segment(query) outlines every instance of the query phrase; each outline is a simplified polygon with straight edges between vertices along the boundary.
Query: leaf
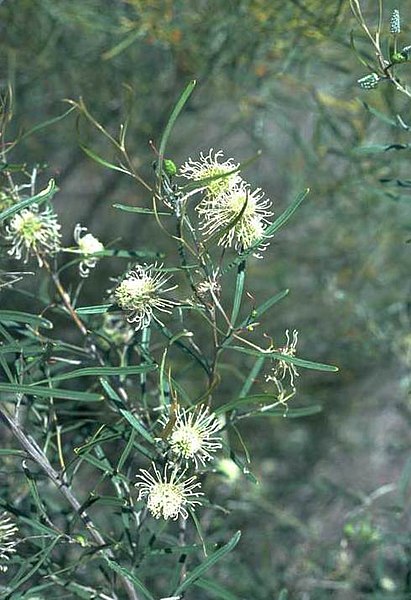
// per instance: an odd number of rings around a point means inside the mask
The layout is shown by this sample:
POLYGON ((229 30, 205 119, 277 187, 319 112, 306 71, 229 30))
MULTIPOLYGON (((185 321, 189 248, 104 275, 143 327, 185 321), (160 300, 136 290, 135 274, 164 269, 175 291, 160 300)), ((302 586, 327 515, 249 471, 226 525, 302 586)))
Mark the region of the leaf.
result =
POLYGON ((0 391, 9 393, 33 395, 41 397, 51 397, 56 398, 69 399, 86 402, 94 402, 103 400, 104 398, 101 394, 86 392, 74 391, 70 390, 36 386, 35 384, 29 385, 14 384, 0 383, 0 391))
POLYGON ((110 568, 117 573, 121 575, 133 583, 138 590, 149 600, 155 600, 154 596, 153 596, 141 581, 127 569, 121 566, 116 562, 107 556, 107 554, 103 554, 105 561, 110 568))
POLYGON ((53 382, 79 378, 80 377, 93 376, 99 377, 108 376, 117 376, 138 374, 149 371, 156 370, 158 365, 147 363, 141 365, 122 367, 99 367, 81 368, 70 372, 55 376, 47 380, 48 381, 53 382))
POLYGON ((214 580, 201 578, 196 581, 194 585, 203 589, 209 592, 217 598, 224 600, 241 600, 240 598, 224 588, 214 580))
POLYGON ((245 277, 245 272, 246 264, 243 260, 238 267, 236 281, 236 285, 233 306, 230 322, 234 328, 237 318, 240 310, 243 293, 244 289, 245 277))
MULTIPOLYGON (((273 296, 266 301, 255 309, 252 318, 253 321, 259 319, 264 313, 281 300, 288 295, 290 289, 286 289, 273 296)), ((240 328, 246 327, 250 321, 250 315, 241 323, 240 328)))
POLYGON ((113 204, 113 207, 126 212, 130 212, 134 213, 151 215, 168 216, 173 216, 173 213, 169 212, 161 212, 146 208, 127 205, 121 204, 113 204))
POLYGON ((242 533, 239 530, 231 539, 228 543, 207 558, 197 567, 190 573, 188 573, 185 579, 177 588, 172 595, 179 596, 204 573, 215 564, 224 556, 231 551, 232 551, 239 541, 242 533))
POLYGON ((279 353, 275 351, 269 352, 261 352, 247 348, 242 347, 238 346, 228 346, 227 348, 241 352, 247 354, 254 356, 259 356, 263 355, 272 358, 284 361, 284 362, 305 368, 315 370, 330 372, 336 372, 339 370, 336 366, 310 361, 303 359, 279 353))
POLYGON ((8 310, 0 310, 0 322, 20 322, 32 325, 49 329, 53 329, 53 324, 49 320, 39 316, 28 313, 8 310))
POLYGON ((108 161, 103 158, 97 154, 92 150, 80 142, 79 145, 80 147, 87 156, 100 165, 105 167, 128 175, 131 174, 127 170, 108 161))
POLYGON ((165 151, 169 137, 171 133, 173 127, 179 115, 192 93, 196 85, 196 81, 192 79, 188 84, 184 90, 173 110, 170 116, 165 128, 160 142, 159 153, 159 157, 158 161, 157 170, 160 183, 161 182, 162 174, 162 169, 164 158, 165 151))
POLYGON ((268 416, 290 418, 301 418, 318 414, 322 412, 323 408, 321 405, 316 404, 311 406, 298 408, 288 408, 284 406, 279 406, 271 409, 252 412, 248 415, 250 418, 255 417, 261 417, 268 416))
POLYGON ((398 121, 379 111, 365 102, 363 101, 362 100, 362 105, 363 105, 365 109, 381 121, 387 124, 391 125, 395 127, 399 127, 400 126, 398 122, 398 121))
POLYGON ((153 437, 147 430, 144 426, 124 405, 123 401, 112 387, 105 379, 101 378, 100 381, 102 385, 109 397, 116 405, 120 413, 130 424, 134 428, 150 443, 154 445, 155 441, 153 437))
POLYGON ((37 194, 29 198, 23 200, 8 208, 0 213, 0 222, 11 217, 15 214, 19 212, 23 209, 35 203, 39 206, 43 203, 51 199, 58 190, 53 179, 50 179, 48 186, 43 190, 37 194))
POLYGON ((108 312, 109 309, 115 305, 112 304, 103 304, 105 305, 100 305, 81 307, 77 308, 75 312, 80 315, 95 314, 99 314, 108 312))
POLYGON ((405 144, 393 143, 391 144, 373 144, 365 146, 360 146, 353 149, 353 154, 355 155, 370 154, 374 154, 386 152, 392 150, 410 150, 411 146, 410 144, 405 144))

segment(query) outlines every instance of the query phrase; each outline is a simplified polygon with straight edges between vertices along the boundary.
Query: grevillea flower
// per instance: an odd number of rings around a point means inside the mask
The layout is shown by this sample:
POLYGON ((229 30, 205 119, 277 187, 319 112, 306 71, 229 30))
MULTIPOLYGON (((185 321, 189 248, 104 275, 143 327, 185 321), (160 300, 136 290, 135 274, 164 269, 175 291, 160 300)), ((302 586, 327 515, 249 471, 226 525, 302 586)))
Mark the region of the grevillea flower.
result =
POLYGON ((185 520, 188 516, 187 507, 191 507, 202 504, 198 498, 202 496, 201 487, 195 476, 185 479, 184 478, 186 470, 179 472, 177 467, 166 464, 163 475, 162 475, 153 462, 154 474, 142 468, 136 478, 140 480, 135 485, 139 490, 138 500, 145 498, 147 499, 147 507, 151 514, 157 519, 161 517, 166 520, 171 519, 175 520, 181 515, 185 520))
POLYGON ((6 563, 4 562, 10 559, 10 555, 16 552, 15 547, 18 543, 16 536, 18 529, 9 516, 4 512, 0 517, 0 572, 5 572, 9 569, 6 563))
MULTIPOLYGON (((285 361, 280 359, 275 359, 276 364, 272 370, 271 374, 267 375, 266 381, 283 381, 289 373, 291 389, 295 389, 294 378, 300 376, 294 364, 285 361)), ((296 353, 296 348, 298 340, 298 331, 294 329, 292 335, 292 340, 290 339, 289 330, 287 329, 285 333, 286 337, 286 344, 283 346, 275 349, 275 351, 282 354, 290 357, 294 357, 296 353)))
POLYGON ((202 407, 198 410, 189 410, 178 406, 175 412, 175 422, 171 433, 168 439, 173 455, 186 463, 193 461, 197 469, 213 458, 212 453, 216 452, 221 446, 220 437, 216 433, 220 426, 214 414, 209 412, 208 407, 202 407))
POLYGON ((98 257, 90 256, 96 253, 104 250, 104 245, 94 236, 90 233, 86 233, 82 235, 83 232, 87 232, 87 228, 83 227, 79 224, 76 224, 74 231, 74 241, 78 244, 80 252, 83 258, 79 265, 79 270, 81 277, 86 278, 89 274, 91 269, 95 267, 98 261, 98 257))
POLYGON ((126 274, 113 293, 114 298, 120 308, 126 312, 128 322, 135 324, 135 329, 138 330, 147 327, 153 319, 162 324, 158 317, 155 315, 154 311, 159 311, 165 313, 171 313, 171 309, 179 303, 162 297, 159 293, 166 293, 176 289, 177 285, 164 289, 165 284, 172 278, 160 272, 161 266, 153 265, 137 265, 130 271, 126 274))
POLYGON ((206 180, 204 184, 200 189, 204 189, 209 199, 215 199, 222 193, 227 192, 241 181, 238 171, 233 173, 240 166, 231 159, 223 160, 223 152, 220 150, 215 153, 212 148, 207 155, 200 153, 200 157, 198 161, 194 161, 190 158, 180 169, 179 174, 187 179, 200 182, 200 186, 202 180, 206 180))
MULTIPOLYGON (((200 227, 207 238, 222 231, 218 244, 228 248, 234 246, 236 250, 240 252, 249 248, 264 238, 264 231, 270 223, 269 219, 272 215, 270 209, 271 201, 264 198, 264 192, 259 188, 251 192, 249 185, 242 181, 238 185, 223 193, 217 198, 213 200, 206 198, 196 207, 200 218, 200 227)), ((266 244, 261 242, 260 249, 264 248, 266 244)))
POLYGON ((24 262, 27 263, 30 256, 35 256, 40 267, 43 263, 43 257, 52 255, 58 252, 61 247, 61 242, 60 225, 57 220, 57 216, 49 206, 43 212, 39 212, 39 207, 35 205, 28 209, 24 209, 15 215, 5 229, 6 233, 5 238, 12 244, 7 254, 19 260, 23 258, 24 262))

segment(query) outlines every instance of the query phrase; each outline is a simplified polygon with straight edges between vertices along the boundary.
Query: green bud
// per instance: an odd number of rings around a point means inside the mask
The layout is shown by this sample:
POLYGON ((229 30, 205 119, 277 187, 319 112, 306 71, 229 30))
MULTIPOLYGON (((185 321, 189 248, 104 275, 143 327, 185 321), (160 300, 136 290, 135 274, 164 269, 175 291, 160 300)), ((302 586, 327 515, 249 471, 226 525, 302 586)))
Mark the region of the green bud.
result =
POLYGON ((170 177, 176 175, 177 171, 177 168, 174 162, 170 159, 164 159, 163 164, 164 172, 170 177))
POLYGON ((408 60, 408 57, 401 52, 397 52, 392 55, 391 60, 392 63, 396 64, 400 63, 405 62, 408 60))

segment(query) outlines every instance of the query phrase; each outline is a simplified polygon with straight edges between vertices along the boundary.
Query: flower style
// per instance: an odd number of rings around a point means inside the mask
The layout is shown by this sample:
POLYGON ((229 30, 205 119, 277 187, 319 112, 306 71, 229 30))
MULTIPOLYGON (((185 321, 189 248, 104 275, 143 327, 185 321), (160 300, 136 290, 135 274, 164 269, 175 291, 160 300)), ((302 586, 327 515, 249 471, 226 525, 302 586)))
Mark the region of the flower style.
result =
POLYGON ((200 484, 194 476, 184 480, 185 471, 179 472, 177 467, 173 467, 168 464, 165 466, 163 476, 153 462, 154 475, 146 470, 142 468, 136 478, 140 480, 135 485, 139 490, 138 501, 143 498, 147 498, 147 507, 151 514, 157 519, 161 517, 166 520, 171 519, 176 520, 180 515, 186 520, 188 516, 187 507, 193 506, 202 504, 198 498, 203 495, 200 484))
MULTIPOLYGON (((276 359, 276 364, 271 373, 266 377, 266 381, 272 381, 276 382, 283 381, 286 377, 288 372, 290 379, 290 384, 292 389, 295 390, 294 377, 300 376, 294 364, 285 361, 280 359, 276 359)), ((296 347, 298 340, 298 331, 294 329, 292 335, 292 339, 291 341, 288 328, 285 333, 286 337, 286 342, 285 346, 275 349, 275 351, 284 355, 294 357, 296 353, 296 347)))
POLYGON ((19 260, 24 256, 23 261, 27 263, 30 255, 36 256, 39 266, 43 265, 43 256, 52 255, 58 252, 61 246, 61 237, 60 230, 61 226, 57 220, 57 216, 49 206, 43 212, 39 212, 39 208, 35 205, 28 209, 24 209, 15 215, 5 229, 6 233, 5 238, 12 243, 12 247, 8 250, 8 254, 19 260))
POLYGON ((74 239, 79 247, 79 251, 83 257, 83 259, 80 263, 79 268, 80 276, 84 278, 88 277, 91 269, 95 267, 98 261, 98 257, 90 256, 96 253, 104 251, 104 245, 94 236, 90 233, 86 233, 82 237, 82 232, 87 232, 87 228, 83 227, 79 224, 76 224, 74 231, 74 239))
POLYGON ((113 292, 114 298, 121 309, 128 313, 127 317, 128 323, 134 323, 136 330, 142 329, 150 325, 152 318, 162 325, 162 323, 154 313, 155 310, 170 314, 172 308, 179 303, 162 297, 157 294, 161 291, 165 293, 176 289, 177 285, 163 289, 161 288, 172 278, 159 272, 153 273, 154 269, 158 271, 163 267, 155 265, 137 265, 130 271, 125 276, 113 292))
POLYGON ((168 440, 173 454, 187 464, 189 461, 193 461, 197 469, 201 466, 205 466, 206 462, 212 459, 212 453, 216 452, 221 446, 220 437, 214 436, 220 427, 220 425, 214 414, 209 412, 209 408, 204 406, 196 411, 191 411, 183 408, 178 405, 175 414, 175 422, 170 436, 168 440))
POLYGON ((238 171, 233 173, 239 166, 231 158, 224 161, 220 160, 224 157, 221 150, 215 152, 212 148, 206 156, 201 152, 199 161, 194 161, 190 158, 180 169, 180 176, 184 177, 188 179, 200 182, 211 178, 215 178, 210 181, 206 181, 201 189, 205 189, 208 199, 216 199, 222 193, 227 192, 241 181, 238 171))
MULTIPOLYGON (((222 194, 216 200, 205 199, 196 207, 201 221, 200 227, 208 238, 219 231, 223 232, 219 239, 218 244, 227 247, 234 246, 236 250, 240 252, 249 248, 264 237, 264 231, 270 223, 269 219, 272 215, 270 209, 271 201, 264 198, 264 192, 259 188, 251 192, 249 185, 242 181, 237 186, 222 194), (230 223, 234 224, 229 227, 230 223)), ((260 249, 264 248, 266 244, 261 244, 260 249)))
POLYGON ((15 547, 17 545, 16 534, 18 530, 17 526, 12 521, 10 517, 9 518, 5 512, 0 517, 0 572, 5 572, 8 570, 8 566, 2 561, 6 561, 10 559, 10 555, 16 552, 15 547))

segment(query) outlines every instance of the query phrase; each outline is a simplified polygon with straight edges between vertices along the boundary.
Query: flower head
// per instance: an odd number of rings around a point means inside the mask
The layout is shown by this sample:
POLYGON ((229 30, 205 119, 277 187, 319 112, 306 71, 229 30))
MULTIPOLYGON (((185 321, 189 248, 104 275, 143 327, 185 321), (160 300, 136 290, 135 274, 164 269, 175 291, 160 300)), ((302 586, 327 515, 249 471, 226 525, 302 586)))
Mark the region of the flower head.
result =
POLYGON ((201 501, 197 499, 204 494, 198 490, 202 487, 195 476, 184 479, 185 471, 179 472, 177 467, 166 464, 163 475, 162 475, 153 462, 154 475, 143 468, 137 476, 138 481, 135 485, 139 490, 138 501, 143 498, 147 498, 147 507, 151 514, 157 519, 161 517, 166 520, 171 519, 175 520, 181 515, 185 520, 188 516, 187 507, 200 505, 201 501))
POLYGON ((227 192, 241 180, 238 171, 233 173, 240 166, 234 163, 233 159, 222 160, 224 153, 220 150, 215 153, 212 148, 206 156, 201 152, 199 161, 194 161, 190 158, 180 169, 180 175, 191 180, 201 182, 203 180, 207 180, 204 185, 207 195, 210 199, 215 199, 222 193, 227 192))
POLYGON ((24 262, 28 262, 29 256, 34 255, 37 259, 40 267, 43 263, 43 257, 57 253, 60 249, 61 243, 60 225, 57 220, 57 216, 49 206, 43 212, 39 212, 39 207, 35 205, 28 209, 24 209, 15 215, 6 228, 6 233, 5 238, 13 244, 7 253, 19 260, 23 257, 24 262))
MULTIPOLYGON (((266 377, 266 381, 272 381, 276 382, 283 381, 289 373, 291 388, 295 390, 294 377, 299 376, 298 372, 294 364, 285 361, 280 359, 275 359, 276 363, 271 373, 266 377)), ((296 348, 298 340, 298 331, 293 329, 292 340, 290 339, 289 330, 287 329, 285 333, 286 337, 286 344, 283 346, 275 349, 275 351, 289 357, 294 357, 296 353, 296 348)))
POLYGON ((273 215, 269 209, 271 205, 270 200, 264 198, 264 194, 259 187, 251 192, 247 183, 241 181, 238 185, 213 200, 206 199, 198 204, 197 209, 201 223, 201 228, 207 237, 222 231, 218 244, 227 247, 233 246, 240 252, 249 248, 264 237, 264 231, 270 223, 269 218, 273 215))
POLYGON ((380 76, 376 73, 374 72, 357 80, 357 82, 361 88, 366 90, 375 89, 378 85, 380 81, 380 76))
POLYGON ((390 33, 395 35, 400 33, 401 31, 401 22, 400 13, 398 9, 394 9, 391 14, 390 21, 390 33))
POLYGON ((86 278, 89 274, 91 269, 95 267, 98 261, 98 257, 93 257, 92 255, 98 252, 102 252, 104 249, 104 245, 94 236, 90 233, 86 233, 82 237, 82 232, 87 232, 87 228, 83 227, 79 224, 76 224, 74 231, 74 238, 79 247, 79 251, 84 259, 80 262, 79 269, 81 277, 86 278))
POLYGON ((175 422, 171 433, 168 439, 172 452, 176 457, 187 463, 192 460, 197 468, 213 458, 212 453, 216 452, 221 446, 220 438, 215 435, 220 426, 214 414, 209 412, 208 407, 202 407, 196 411, 191 411, 183 408, 178 405, 175 414, 175 422))
POLYGON ((0 517, 0 572, 6 572, 8 568, 4 561, 10 560, 10 555, 16 552, 15 547, 17 545, 16 534, 18 531, 17 527, 6 513, 3 513, 0 517))
POLYGON ((163 289, 163 286, 172 278, 160 272, 162 265, 137 265, 130 271, 125 276, 113 292, 114 298, 121 309, 128 313, 127 319, 130 323, 134 323, 137 330, 147 327, 153 319, 162 324, 153 311, 156 310, 166 313, 171 313, 171 309, 179 303, 159 296, 160 290, 164 293, 174 290, 177 285, 163 289), (156 269, 158 272, 154 273, 156 269))

